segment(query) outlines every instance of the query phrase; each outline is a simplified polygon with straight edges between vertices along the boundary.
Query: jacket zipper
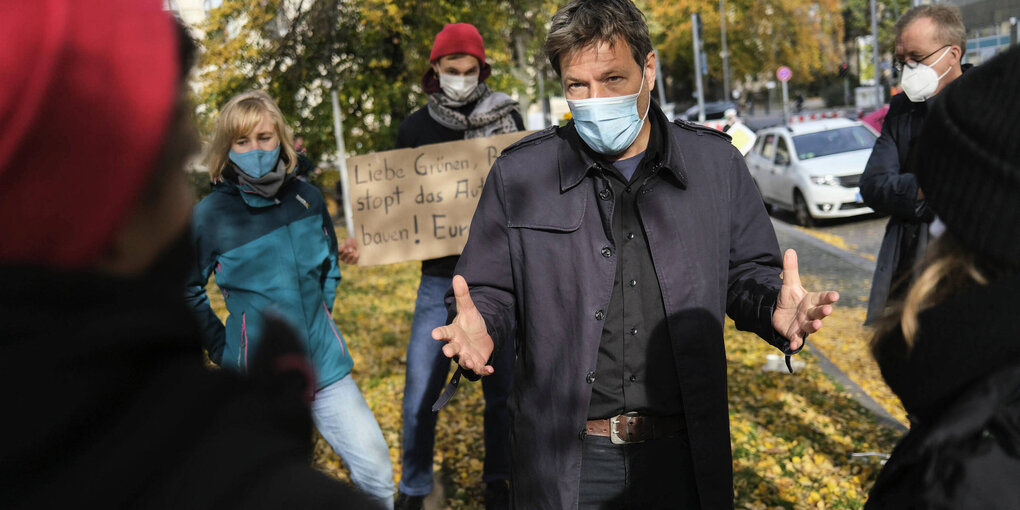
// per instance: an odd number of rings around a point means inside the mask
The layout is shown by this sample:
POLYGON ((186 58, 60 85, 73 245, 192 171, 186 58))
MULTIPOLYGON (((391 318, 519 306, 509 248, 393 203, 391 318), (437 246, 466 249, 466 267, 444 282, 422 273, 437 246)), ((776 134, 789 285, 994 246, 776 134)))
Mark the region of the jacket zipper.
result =
POLYGON ((241 356, 243 352, 243 367, 246 373, 248 366, 247 368, 248 358, 248 340, 246 328, 246 313, 242 313, 242 333, 241 346, 242 350, 239 351, 238 356, 238 362, 239 368, 241 365, 241 356))
POLYGON ((342 355, 345 355, 345 351, 344 346, 337 329, 335 323, 332 318, 330 310, 323 301, 322 305, 327 315, 328 320, 335 335, 341 348, 342 355))

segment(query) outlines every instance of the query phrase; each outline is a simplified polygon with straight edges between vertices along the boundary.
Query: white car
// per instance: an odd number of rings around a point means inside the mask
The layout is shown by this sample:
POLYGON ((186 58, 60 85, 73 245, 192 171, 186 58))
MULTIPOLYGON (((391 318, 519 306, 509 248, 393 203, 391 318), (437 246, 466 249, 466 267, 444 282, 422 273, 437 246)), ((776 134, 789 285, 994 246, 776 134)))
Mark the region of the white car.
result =
POLYGON ((768 128, 759 131, 757 142, 745 158, 750 172, 767 208, 777 207, 793 211, 798 225, 812 226, 816 219, 850 217, 874 212, 861 200, 858 184, 877 138, 875 132, 861 122, 842 118, 831 118, 768 128))

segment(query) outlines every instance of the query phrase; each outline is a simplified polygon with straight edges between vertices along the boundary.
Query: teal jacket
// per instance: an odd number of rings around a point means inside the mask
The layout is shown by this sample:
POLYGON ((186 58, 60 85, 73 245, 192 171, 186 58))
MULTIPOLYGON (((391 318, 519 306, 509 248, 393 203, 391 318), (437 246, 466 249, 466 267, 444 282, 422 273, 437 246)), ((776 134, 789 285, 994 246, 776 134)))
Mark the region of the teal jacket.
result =
POLYGON ((336 235, 320 191, 313 186, 293 178, 271 200, 241 189, 234 183, 220 183, 195 207, 192 224, 196 263, 189 279, 186 296, 206 334, 206 345, 211 359, 218 365, 244 373, 257 350, 265 313, 273 313, 284 318, 295 328, 316 369, 320 389, 346 376, 351 370, 353 362, 344 340, 332 318, 332 310, 340 278, 336 235), (229 313, 225 327, 212 310, 205 289, 210 274, 214 274, 229 313))

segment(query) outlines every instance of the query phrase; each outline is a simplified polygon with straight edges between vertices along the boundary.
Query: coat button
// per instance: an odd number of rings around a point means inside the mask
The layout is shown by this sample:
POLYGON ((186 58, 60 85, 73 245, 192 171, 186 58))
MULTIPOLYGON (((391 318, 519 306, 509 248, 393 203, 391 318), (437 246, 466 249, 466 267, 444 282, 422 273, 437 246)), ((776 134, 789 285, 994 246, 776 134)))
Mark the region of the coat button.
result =
POLYGON ((636 328, 632 328, 630 331, 630 333, 633 337, 633 335, 637 335, 638 331, 638 329, 636 328))
POLYGON ((578 434, 578 438, 583 441, 586 439, 587 434, 587 430, 583 427, 578 434))
POLYGON ((599 192, 599 197, 603 200, 607 200, 611 197, 611 193, 609 189, 603 189, 603 190, 599 192))
POLYGON ((592 384, 595 380, 596 379, 594 371, 589 371, 586 376, 586 379, 585 379, 588 384, 592 384))
POLYGON ((630 188, 629 186, 625 188, 625 192, 628 193, 632 192, 631 191, 631 186, 630 188))
POLYGON ((628 283, 630 287, 636 287, 637 283, 637 281, 633 279, 628 282, 628 283))
POLYGON ((635 238, 635 234, 633 233, 628 233, 626 237, 629 240, 631 240, 635 238))
POLYGON ((601 251, 602 256, 608 258, 612 256, 612 249, 607 246, 608 247, 603 247, 601 251))
POLYGON ((636 382, 637 378, 635 377, 637 376, 631 375, 629 379, 631 383, 632 382, 636 382))
POLYGON ((605 317, 605 314, 603 310, 599 310, 597 311, 596 311, 594 316, 596 320, 602 321, 605 317))

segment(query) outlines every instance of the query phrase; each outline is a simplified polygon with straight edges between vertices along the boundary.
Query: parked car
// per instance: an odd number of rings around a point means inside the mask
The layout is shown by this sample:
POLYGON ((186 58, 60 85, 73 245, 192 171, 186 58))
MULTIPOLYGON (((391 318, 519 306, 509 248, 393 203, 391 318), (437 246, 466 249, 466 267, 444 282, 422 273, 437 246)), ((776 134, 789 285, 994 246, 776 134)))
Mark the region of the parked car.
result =
MULTIPOLYGON (((705 120, 715 120, 724 118, 724 114, 727 109, 739 110, 735 103, 728 101, 705 102, 705 120)), ((698 122, 699 118, 699 112, 698 105, 696 104, 686 110, 681 116, 682 119, 693 122, 698 122)))
POLYGON ((877 137, 874 132, 859 121, 842 118, 832 118, 798 123, 759 130, 756 144, 746 157, 748 168, 767 208, 776 207, 793 211, 798 225, 812 226, 817 219, 846 217, 872 213, 871 209, 864 204, 859 193, 859 181, 877 137))

